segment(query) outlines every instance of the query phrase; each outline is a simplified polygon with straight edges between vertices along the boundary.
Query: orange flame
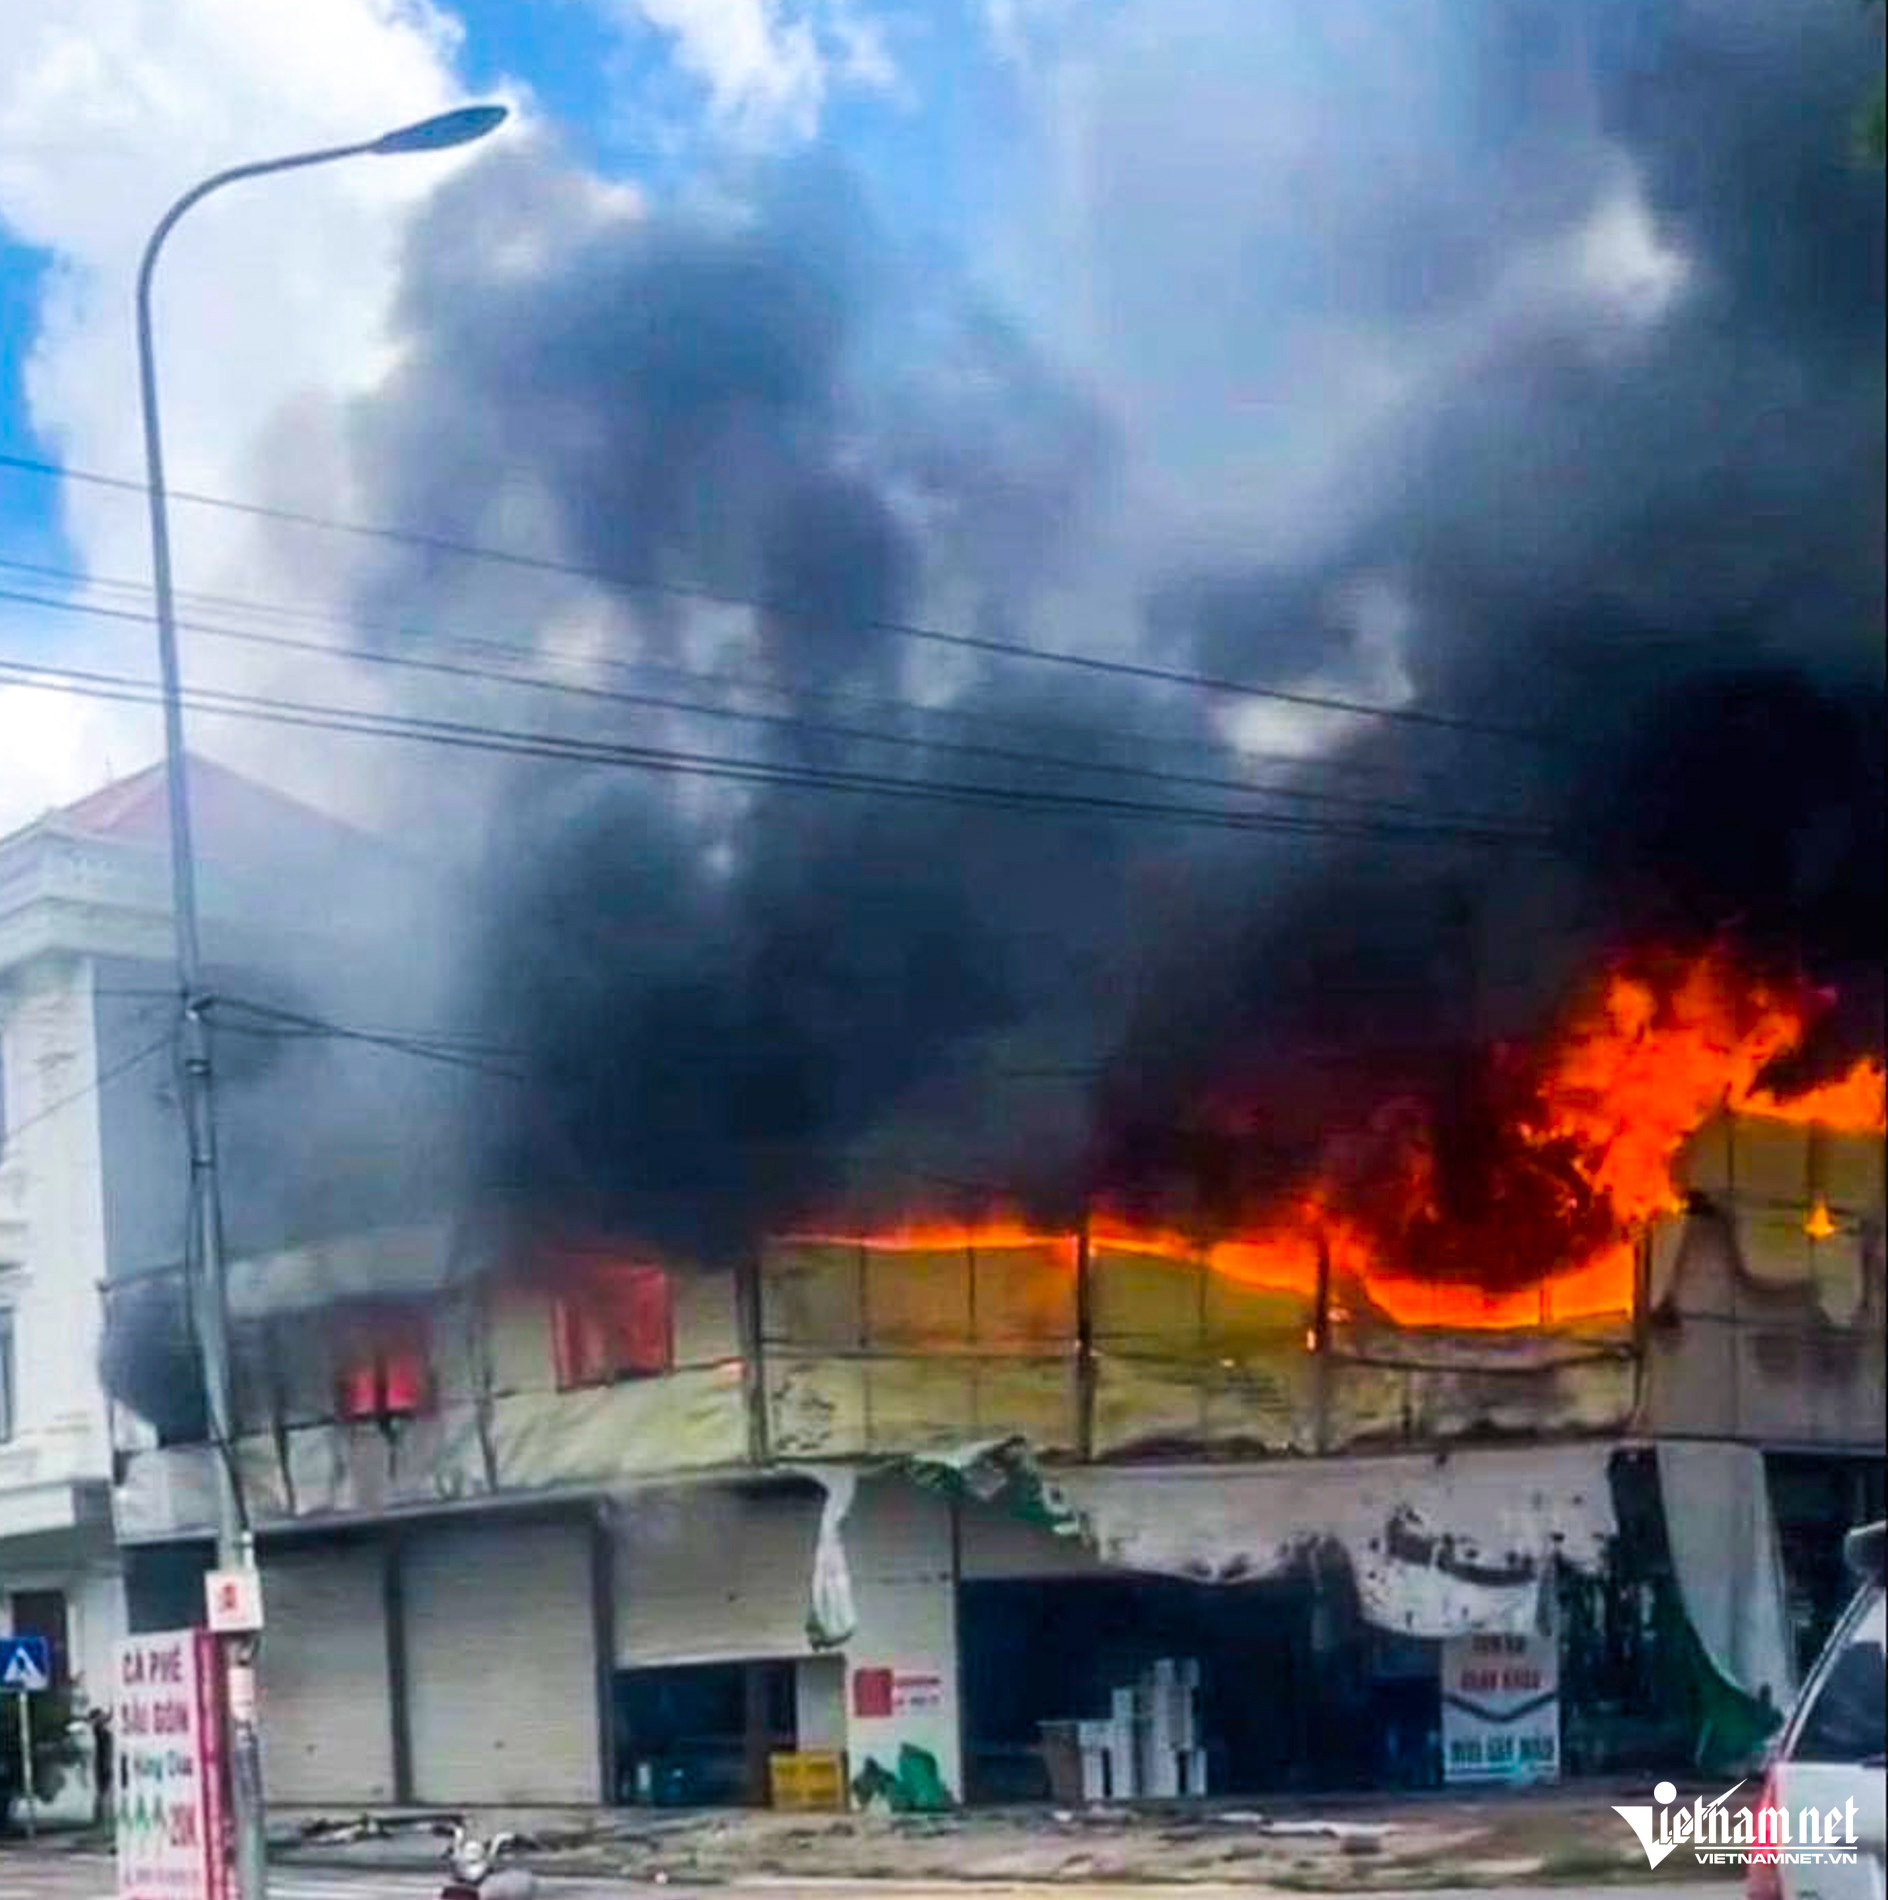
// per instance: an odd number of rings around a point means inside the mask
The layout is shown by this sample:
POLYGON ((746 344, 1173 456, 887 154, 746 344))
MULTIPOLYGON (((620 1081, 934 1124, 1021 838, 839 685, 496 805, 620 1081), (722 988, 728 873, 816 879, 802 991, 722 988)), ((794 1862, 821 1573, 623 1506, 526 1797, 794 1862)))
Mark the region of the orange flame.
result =
POLYGON ((984 1251, 1057 1245, 1073 1250, 1077 1243, 1074 1235, 1045 1230, 1019 1218, 1002 1217, 974 1223, 914 1220, 864 1233, 841 1231, 799 1231, 783 1238, 802 1244, 860 1247, 889 1252, 948 1252, 972 1249, 984 1251))
POLYGON ((1825 1196, 1818 1192, 1803 1225, 1803 1230, 1810 1239, 1820 1241, 1834 1238, 1840 1231, 1840 1226, 1831 1211, 1825 1196))
POLYGON ((1742 1112, 1800 1124, 1810 1123, 1845 1132, 1880 1131, 1888 1121, 1884 1071, 1881 1063, 1866 1059, 1857 1061, 1843 1077, 1783 1101, 1764 1089, 1753 1091, 1738 1104, 1742 1112))
MULTIPOLYGON (((1486 1106, 1499 1109, 1465 1160, 1444 1154, 1446 1135, 1417 1105, 1389 1104, 1368 1164, 1330 1165, 1284 1200, 1258 1210, 1233 1232, 1203 1237, 1100 1210, 1088 1229, 1094 1248, 1204 1265, 1233 1283, 1315 1298, 1322 1282, 1334 1319, 1380 1316, 1400 1325, 1482 1329, 1540 1326, 1632 1311, 1636 1238, 1651 1219, 1682 1206, 1675 1173, 1687 1142, 1720 1112, 1816 1124, 1847 1133, 1881 1133, 1885 1127, 1883 1065, 1864 1059, 1837 1080, 1784 1099, 1759 1083, 1776 1060, 1797 1050, 1828 995, 1745 975, 1724 951, 1689 958, 1649 957, 1616 967, 1539 1047, 1494 1049, 1484 1078, 1486 1106)), ((1077 1241, 1018 1217, 971 1223, 917 1222, 869 1233, 796 1236, 898 1251, 1057 1246, 1073 1265, 1077 1241)), ((1808 1213, 1809 1231, 1837 1231, 1825 1203, 1808 1213)))

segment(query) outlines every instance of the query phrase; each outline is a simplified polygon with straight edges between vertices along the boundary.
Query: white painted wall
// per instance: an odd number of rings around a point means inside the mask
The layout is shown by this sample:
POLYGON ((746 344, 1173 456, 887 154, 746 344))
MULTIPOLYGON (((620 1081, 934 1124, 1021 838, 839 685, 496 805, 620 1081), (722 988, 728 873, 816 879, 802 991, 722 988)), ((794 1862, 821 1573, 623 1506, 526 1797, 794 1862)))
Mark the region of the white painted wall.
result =
POLYGON ((54 1589, 66 1596, 68 1646, 75 1687, 90 1702, 111 1699, 113 1646, 127 1632, 126 1609, 122 1575, 108 1548, 87 1558, 75 1556, 70 1562, 56 1559, 30 1567, 5 1562, 0 1577, 0 1633, 11 1633, 10 1595, 54 1589))
POLYGON ((127 1634, 126 1596, 122 1572, 114 1555, 106 1555, 93 1562, 78 1578, 68 1601, 72 1663, 91 1703, 109 1699, 112 1692, 115 1645, 127 1634))
MULTIPOLYGON (((82 949, 104 893, 80 852, 31 837, 0 842, 0 1089, 0 1300, 9 1310, 14 1339, 13 1433, 0 1447, 0 1628, 10 1623, 10 1597, 14 1592, 57 1591, 65 1598, 69 1658, 79 1705, 111 1696, 113 1647, 127 1627, 123 1576, 107 1525, 85 1510, 79 1487, 104 1488, 111 1478, 108 1406, 96 1371, 102 1311, 96 1288, 106 1270, 92 958, 82 949)), ((89 1821, 93 1799, 88 1763, 68 1775, 44 1823, 89 1821)))
POLYGON ((59 1525, 44 1518, 53 1501, 27 1494, 111 1477, 106 1406, 96 1369, 101 1310, 96 1288, 105 1267, 90 963, 80 957, 46 956, 10 973, 0 1008, 8 1138, 0 1168, 0 1268, 7 1268, 5 1297, 13 1307, 18 1377, 15 1437, 0 1449, 0 1535, 59 1525))
MULTIPOLYGON (((847 1670, 847 1743, 850 1772, 856 1777, 870 1759, 895 1774, 899 1749, 907 1743, 929 1750, 954 1798, 963 1799, 954 1543, 951 1506, 942 1498, 894 1477, 862 1481, 843 1531, 859 1624, 845 1651, 847 1670), (935 1707, 900 1706, 890 1717, 861 1717, 856 1706, 860 1671, 886 1668, 908 1685, 926 1677, 936 1682, 935 1707)), ((901 1704, 912 1698, 908 1688, 900 1693, 901 1704)))
MULTIPOLYGON (((25 1570, 6 1561, 4 1544, 0 1544, 0 1633, 12 1633, 8 1592, 58 1589, 66 1595, 68 1645, 74 1678, 74 1715, 81 1716, 94 1702, 111 1699, 113 1645, 127 1632, 123 1577, 109 1548, 92 1559, 25 1570)), ((58 1789, 35 1809, 35 1825, 44 1828, 89 1826, 95 1814, 94 1763, 90 1733, 76 1735, 77 1757, 66 1764, 58 1789)), ((12 1824, 21 1824, 21 1804, 14 1802, 12 1824)))
POLYGON ((843 1657, 835 1655, 804 1658, 795 1664, 795 1727, 797 1748, 804 1751, 845 1751, 847 1744, 846 1719, 846 1669, 843 1657))

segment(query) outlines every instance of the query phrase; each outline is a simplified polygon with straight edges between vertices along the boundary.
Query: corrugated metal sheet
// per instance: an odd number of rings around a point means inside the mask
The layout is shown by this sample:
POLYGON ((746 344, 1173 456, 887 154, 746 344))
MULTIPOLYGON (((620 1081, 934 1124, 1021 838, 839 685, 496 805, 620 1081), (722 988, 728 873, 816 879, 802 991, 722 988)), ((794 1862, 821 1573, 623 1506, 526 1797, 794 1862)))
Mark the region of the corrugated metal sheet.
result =
POLYGON ((1835 1135, 1759 1118, 1723 1118, 1693 1142, 1686 1158, 1685 1184, 1702 1199, 1689 1217, 1662 1224, 1652 1237, 1643 1404, 1637 1421, 1647 1432, 1734 1438, 1770 1445, 1879 1449, 1884 1441, 1888 1375, 1884 1345, 1888 1314, 1882 1255, 1882 1150, 1879 1138, 1835 1135), (1819 1198, 1830 1231, 1812 1236, 1806 1216, 1819 1198))
POLYGON ((396 1798, 383 1549, 379 1542, 265 1553, 262 1560, 268 1625, 261 1651, 260 1679, 267 1796, 272 1803, 386 1803, 396 1798))
POLYGON ((806 1625, 821 1497, 813 1488, 763 1492, 704 1485, 684 1491, 644 1492, 624 1502, 615 1513, 615 1632, 617 1665, 625 1668, 724 1660, 810 1655, 806 1625))
POLYGON ((592 1530, 586 1522, 500 1522, 414 1531, 403 1548, 402 1571, 412 1770, 416 1799, 439 1804, 595 1802, 602 1796, 592 1530))
POLYGON ((771 1243, 765 1253, 763 1282, 769 1440, 777 1456, 791 1458, 865 1456, 944 1446, 984 1433, 1024 1432, 1045 1452, 1073 1451, 1077 1444, 1075 1240, 1067 1238, 995 1246, 869 1247, 851 1242, 804 1240, 771 1243))

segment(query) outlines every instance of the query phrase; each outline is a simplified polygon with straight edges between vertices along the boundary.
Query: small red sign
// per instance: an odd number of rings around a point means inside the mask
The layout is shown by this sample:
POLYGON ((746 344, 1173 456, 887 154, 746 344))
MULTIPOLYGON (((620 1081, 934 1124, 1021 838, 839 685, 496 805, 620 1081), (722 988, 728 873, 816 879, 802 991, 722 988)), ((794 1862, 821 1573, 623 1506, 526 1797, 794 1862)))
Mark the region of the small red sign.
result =
POLYGON ((894 1691, 894 1674, 890 1668, 856 1669, 853 1674, 853 1713, 857 1718, 889 1718, 893 1713, 894 1691))

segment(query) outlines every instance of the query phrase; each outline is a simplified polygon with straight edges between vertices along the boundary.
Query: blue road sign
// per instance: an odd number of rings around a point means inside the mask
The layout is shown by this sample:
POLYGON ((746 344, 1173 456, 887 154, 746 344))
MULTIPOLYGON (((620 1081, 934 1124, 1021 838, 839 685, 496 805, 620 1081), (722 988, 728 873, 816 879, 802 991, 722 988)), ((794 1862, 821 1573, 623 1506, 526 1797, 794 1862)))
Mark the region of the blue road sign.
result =
POLYGON ((0 1691, 31 1693, 47 1690, 51 1684, 51 1659, 47 1639, 35 1636, 0 1637, 0 1691))

